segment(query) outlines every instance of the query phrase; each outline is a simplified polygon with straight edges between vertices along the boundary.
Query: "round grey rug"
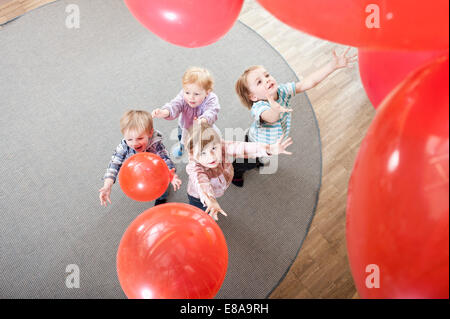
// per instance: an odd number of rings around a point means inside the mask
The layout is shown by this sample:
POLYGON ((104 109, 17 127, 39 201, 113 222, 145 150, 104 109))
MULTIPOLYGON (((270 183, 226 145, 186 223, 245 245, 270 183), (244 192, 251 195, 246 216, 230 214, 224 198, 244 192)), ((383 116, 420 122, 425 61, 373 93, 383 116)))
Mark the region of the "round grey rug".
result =
MULTIPOLYGON (((0 298, 124 298, 116 273, 116 255, 119 242, 127 226, 142 212, 154 204, 135 202, 125 196, 118 185, 113 186, 112 204, 106 208, 100 206, 98 193, 107 164, 113 151, 120 141, 119 119, 125 110, 132 108, 151 110, 169 101, 181 90, 181 77, 187 66, 198 65, 211 69, 216 81, 215 92, 219 96, 222 108, 217 125, 222 131, 226 128, 248 128, 251 122, 250 112, 241 105, 234 91, 234 82, 247 66, 261 63, 282 83, 298 79, 290 67, 272 47, 251 29, 238 22, 222 40, 206 48, 190 49, 176 47, 161 40, 142 27, 129 13, 122 0, 61 0, 34 11, 4 26, 0 31, 0 108, 1 155, 0 176, 0 298), (71 4, 79 6, 81 16, 79 29, 66 27, 66 7, 71 4), (79 289, 73 278, 79 274, 79 289)), ((247 173, 244 188, 230 187, 219 203, 229 216, 219 220, 229 248, 229 264, 227 276, 216 298, 266 298, 283 278, 295 259, 306 235, 315 211, 321 179, 321 149, 319 131, 312 108, 305 94, 295 96, 292 103, 293 113, 292 136, 295 143, 290 149, 295 155, 280 157, 276 174, 260 174, 255 170, 247 173)), ((155 120, 155 127, 163 132, 168 149, 176 144, 176 121, 155 120)), ((170 202, 187 202, 186 192, 187 178, 184 162, 179 162, 176 167, 184 183, 180 191, 171 194, 170 202)))

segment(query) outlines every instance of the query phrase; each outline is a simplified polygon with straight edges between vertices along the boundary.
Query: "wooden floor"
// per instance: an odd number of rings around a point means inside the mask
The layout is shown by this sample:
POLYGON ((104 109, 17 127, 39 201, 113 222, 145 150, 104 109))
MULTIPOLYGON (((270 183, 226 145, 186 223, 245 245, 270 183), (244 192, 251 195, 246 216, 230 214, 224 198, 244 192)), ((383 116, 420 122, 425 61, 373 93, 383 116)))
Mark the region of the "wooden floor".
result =
MULTIPOLYGON (((347 186, 355 158, 360 144, 375 113, 373 108, 368 100, 361 83, 357 65, 353 68, 337 72, 318 86, 308 92, 320 126, 323 149, 323 174, 322 187, 316 213, 310 231, 296 260, 285 278, 272 294, 271 298, 357 298, 347 259, 345 236, 345 215, 347 186)), ((240 16, 240 20, 255 30, 269 42, 275 49, 279 51, 300 77, 307 75, 326 63, 330 57, 333 47, 343 51, 344 47, 312 37, 288 27, 275 19, 254 0, 246 0, 245 4, 240 16)), ((0 0, 0 25, 35 8, 55 0, 0 0)))

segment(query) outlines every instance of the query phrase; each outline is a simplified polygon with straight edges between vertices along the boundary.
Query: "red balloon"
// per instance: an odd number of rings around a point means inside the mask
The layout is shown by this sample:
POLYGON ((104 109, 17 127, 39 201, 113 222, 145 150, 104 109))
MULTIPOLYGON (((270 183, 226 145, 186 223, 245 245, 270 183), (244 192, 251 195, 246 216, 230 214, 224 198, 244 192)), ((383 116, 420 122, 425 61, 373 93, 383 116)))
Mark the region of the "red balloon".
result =
POLYGON ((445 51, 417 51, 413 52, 409 51, 379 51, 360 49, 358 54, 359 58, 359 67, 361 78, 368 96, 374 107, 377 108, 384 98, 398 85, 405 79, 408 74, 430 62, 436 58, 445 54, 445 51))
POLYGON ((131 299, 206 299, 213 298, 219 290, 225 277, 228 263, 228 253, 226 241, 220 228, 210 216, 201 210, 191 205, 179 203, 170 203, 154 207, 146 211, 136 218, 124 233, 119 246, 117 256, 117 273, 122 288, 127 297, 131 299))
POLYGON ((141 153, 138 153, 128 158, 123 164, 119 172, 119 183, 124 193, 133 200, 140 201, 152 201, 162 196, 167 189, 172 178, 172 174, 169 170, 166 163, 157 155, 149 152, 145 152, 141 153))
POLYGON ((125 0, 125 2, 131 12, 140 23, 161 38, 171 43, 181 46, 191 48, 205 46, 215 42, 226 34, 235 22, 241 10, 243 4, 243 0, 194 0, 187 1, 173 0, 125 0))
POLYGON ((441 0, 424 1, 418 0, 374 0, 368 1, 354 0, 258 0, 266 9, 286 24, 315 36, 332 41, 357 47, 384 49, 440 50, 449 48, 449 0, 441 0))
POLYGON ((449 63, 447 54, 409 76, 381 105, 360 149, 349 184, 347 208, 347 247, 352 274, 361 298, 449 298, 449 63))

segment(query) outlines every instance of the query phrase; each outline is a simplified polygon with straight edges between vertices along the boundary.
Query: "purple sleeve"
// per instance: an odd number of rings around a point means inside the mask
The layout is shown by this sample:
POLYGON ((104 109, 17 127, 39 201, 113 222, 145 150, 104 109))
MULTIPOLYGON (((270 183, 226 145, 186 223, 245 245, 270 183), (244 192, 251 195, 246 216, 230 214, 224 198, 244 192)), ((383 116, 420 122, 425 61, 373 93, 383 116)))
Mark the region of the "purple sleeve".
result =
POLYGON ((210 97, 208 99, 204 109, 203 114, 198 118, 200 119, 205 118, 211 126, 216 122, 218 118, 218 114, 220 110, 220 107, 219 100, 216 94, 212 93, 210 93, 210 97))
POLYGON ((183 95, 183 91, 181 91, 173 100, 166 104, 161 108, 164 110, 169 110, 170 113, 168 117, 164 118, 167 120, 173 120, 177 118, 179 116, 183 109, 184 101, 183 95))

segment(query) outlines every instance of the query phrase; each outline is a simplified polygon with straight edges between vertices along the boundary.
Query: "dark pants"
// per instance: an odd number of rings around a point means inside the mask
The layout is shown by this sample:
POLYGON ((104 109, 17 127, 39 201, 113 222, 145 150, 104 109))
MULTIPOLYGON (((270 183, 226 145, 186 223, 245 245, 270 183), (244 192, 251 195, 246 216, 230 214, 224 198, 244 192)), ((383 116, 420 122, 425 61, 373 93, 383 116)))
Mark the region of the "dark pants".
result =
POLYGON ((178 139, 180 143, 180 149, 183 153, 184 149, 184 146, 182 140, 182 129, 179 125, 178 127, 178 139))
POLYGON ((170 188, 170 184, 169 186, 166 191, 165 191, 163 195, 160 195, 162 196, 157 199, 158 200, 167 200, 169 194, 170 188))
MULTIPOLYGON (((240 159, 236 159, 233 163, 234 173, 234 180, 242 180, 243 176, 246 171, 254 169, 260 167, 261 165, 259 162, 259 160, 254 158, 246 159, 238 158, 240 159)), ((245 142, 249 142, 248 134, 247 136, 246 134, 245 141, 245 142)))
POLYGON ((178 127, 178 139, 181 143, 182 133, 182 129, 179 125, 178 127))
POLYGON ((206 207, 204 207, 199 198, 194 198, 196 197, 190 196, 188 193, 189 204, 198 208, 203 209, 201 210, 206 211, 206 207))

